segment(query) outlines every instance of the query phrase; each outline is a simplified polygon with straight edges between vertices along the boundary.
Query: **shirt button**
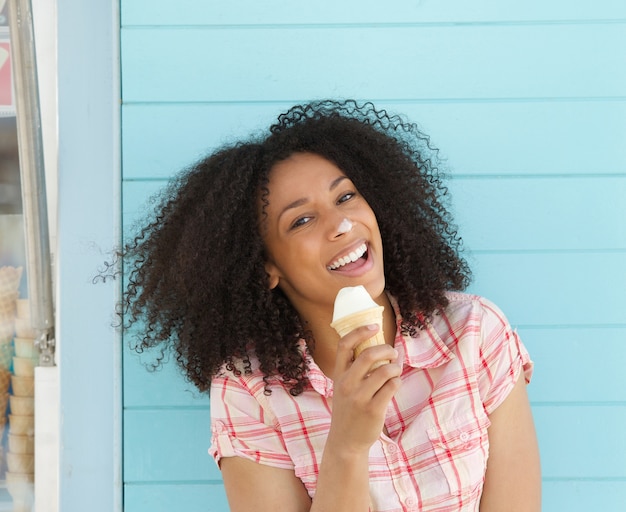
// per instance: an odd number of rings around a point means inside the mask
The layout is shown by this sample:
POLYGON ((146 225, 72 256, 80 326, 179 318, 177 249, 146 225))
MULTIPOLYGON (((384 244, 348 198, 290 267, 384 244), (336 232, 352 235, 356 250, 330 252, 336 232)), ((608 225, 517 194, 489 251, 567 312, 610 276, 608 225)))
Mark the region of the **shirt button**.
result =
POLYGON ((460 439, 462 442, 466 442, 468 441, 470 437, 468 433, 466 432, 462 432, 460 435, 460 439))
POLYGON ((388 444, 387 449, 389 453, 396 453, 397 449, 396 445, 394 444, 388 444))
POLYGON ((414 506, 416 504, 416 500, 414 498, 410 497, 406 499, 405 504, 410 507, 414 506))

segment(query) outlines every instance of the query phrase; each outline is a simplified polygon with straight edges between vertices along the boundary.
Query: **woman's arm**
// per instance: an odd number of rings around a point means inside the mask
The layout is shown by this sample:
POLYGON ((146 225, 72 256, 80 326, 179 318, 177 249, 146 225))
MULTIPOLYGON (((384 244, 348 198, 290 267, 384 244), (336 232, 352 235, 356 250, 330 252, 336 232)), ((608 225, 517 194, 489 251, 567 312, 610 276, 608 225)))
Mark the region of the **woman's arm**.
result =
POLYGON ((303 484, 295 475, 293 471, 262 465, 240 457, 223 458, 220 464, 231 512, 272 512, 276 510, 323 512, 367 512, 369 508, 369 448, 379 437, 383 427, 386 408, 399 386, 400 366, 394 363, 384 365, 369 373, 375 361, 395 359, 398 353, 388 345, 372 347, 362 352, 356 360, 352 361, 353 347, 372 336, 372 330, 360 328, 347 335, 339 342, 334 373, 334 388, 331 424, 319 471, 315 497, 312 503, 303 484))
POLYGON ((534 425, 526 389, 525 379, 523 372, 514 388, 501 405, 496 408, 490 416, 491 425, 488 430, 490 447, 483 493, 480 508, 480 512, 537 512, 541 510, 541 478, 539 453, 534 425))
POLYGON ((221 459, 221 469, 229 505, 231 512, 266 512, 281 510, 292 512, 326 511, 333 512, 341 510, 360 511, 367 511, 369 506, 368 466, 367 455, 347 458, 335 457, 332 449, 325 452, 323 466, 320 471, 320 478, 316 495, 316 503, 314 507, 304 485, 295 475, 293 471, 264 465, 239 457, 230 457, 221 459), (345 507, 339 506, 343 502, 345 507))
POLYGON ((282 510, 297 512, 309 512, 311 505, 311 501, 303 484, 295 475, 293 471, 260 464, 241 457, 227 457, 220 460, 220 465, 229 506, 231 512, 257 512, 282 510))

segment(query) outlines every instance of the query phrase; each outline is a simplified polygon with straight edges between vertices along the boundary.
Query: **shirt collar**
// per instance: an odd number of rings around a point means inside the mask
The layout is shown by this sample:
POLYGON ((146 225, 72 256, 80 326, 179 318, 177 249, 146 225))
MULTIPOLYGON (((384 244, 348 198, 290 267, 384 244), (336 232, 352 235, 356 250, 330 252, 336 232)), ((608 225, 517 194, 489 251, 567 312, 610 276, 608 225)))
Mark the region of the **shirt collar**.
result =
POLYGON ((333 381, 324 374, 312 357, 309 351, 306 343, 304 339, 300 339, 300 349, 305 355, 308 367, 307 374, 307 378, 313 389, 321 395, 328 398, 333 396, 333 381))
MULTIPOLYGON (((455 357, 439 335, 429 319, 424 321, 425 326, 421 329, 417 329, 411 334, 402 332, 402 319, 397 302, 394 297, 388 295, 396 317, 396 334, 394 346, 399 351, 399 358, 404 366, 408 366, 418 369, 434 368, 443 365, 455 357)), ((332 398, 333 392, 333 381, 324 374, 311 356, 304 340, 300 340, 300 348, 306 355, 308 366, 307 378, 313 389, 323 396, 332 398)))
POLYGON ((403 333, 402 325, 403 319, 400 313, 397 302, 394 297, 388 295, 396 316, 396 324, 397 328, 394 346, 399 351, 399 357, 403 362, 403 366, 410 366, 417 369, 421 369, 434 368, 442 365, 456 357, 441 338, 439 334, 429 319, 423 319, 424 327, 420 329, 416 328, 414 333, 403 333))

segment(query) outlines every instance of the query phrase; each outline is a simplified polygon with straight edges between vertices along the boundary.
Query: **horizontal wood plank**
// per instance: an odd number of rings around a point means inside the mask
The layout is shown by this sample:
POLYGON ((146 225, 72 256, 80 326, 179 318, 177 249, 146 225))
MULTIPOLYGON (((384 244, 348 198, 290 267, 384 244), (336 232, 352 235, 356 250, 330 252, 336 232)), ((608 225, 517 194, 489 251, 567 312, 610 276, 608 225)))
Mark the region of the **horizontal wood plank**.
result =
MULTIPOLYGON (((170 481, 176 483, 219 479, 219 471, 207 452, 210 441, 208 411, 180 409, 155 409, 151 410, 127 410, 124 415, 125 431, 124 463, 125 481, 129 483, 170 481)), ((550 479, 559 478, 626 478, 626 436, 622 435, 626 427, 626 405, 586 406, 546 406, 534 406, 533 410, 541 450, 550 456, 543 459, 543 476, 550 479)))
MULTIPOLYGON (((626 388, 623 384, 623 370, 626 366, 626 328, 612 328, 519 329, 519 333, 535 364, 535 368, 531 384, 528 389, 532 404, 561 403, 572 403, 626 402, 626 388)), ((124 354, 124 408, 141 408, 178 407, 206 409, 209 405, 208 395, 199 393, 192 384, 185 381, 176 365, 171 361, 163 365, 162 369, 156 372, 148 371, 137 354, 124 354)))
POLYGON ((124 500, 125 510, 159 512, 183 511, 192 512, 228 512, 229 509, 223 485, 218 483, 180 484, 157 483, 145 485, 129 484, 124 485, 124 500))
POLYGON ((626 438, 623 434, 626 429, 626 405, 609 406, 552 406, 534 407, 533 412, 539 441, 540 451, 548 456, 542 458, 542 474, 544 478, 586 478, 615 478, 626 479, 626 438))
POLYGON ((315 2, 295 2, 287 0, 268 0, 261 2, 250 0, 236 0, 228 2, 199 2, 195 0, 179 0, 174 9, 168 0, 122 0, 121 5, 122 25, 195 25, 202 24, 215 25, 300 24, 415 23, 482 23, 543 21, 608 20, 626 18, 626 6, 618 0, 599 0, 593 3, 580 1, 564 2, 545 2, 534 0, 504 5, 496 0, 469 3, 462 0, 448 0, 444 2, 422 2, 411 0, 388 0, 384 3, 374 0, 362 0, 356 9, 352 2, 338 2, 331 0, 319 0, 315 2))
MULTIPOLYGON (((153 512, 169 512, 176 510, 215 512, 228 512, 229 508, 223 486, 219 484, 210 484, 164 485, 159 483, 138 485, 129 484, 125 485, 125 504, 128 510, 149 510, 153 512)), ((592 510, 619 512, 626 501, 626 480, 609 481, 549 480, 543 482, 543 510, 547 512, 559 512, 565 510, 569 512, 588 512, 592 510)))
POLYGON ((131 351, 125 347, 123 371, 124 385, 124 408, 143 407, 189 407, 208 408, 209 404, 208 394, 199 392, 195 386, 184 378, 182 371, 172 357, 155 370, 151 367, 154 360, 154 353, 147 351, 140 355, 131 351))
MULTIPOLYGON (((125 504, 128 510, 149 510, 153 512, 169 512, 176 510, 215 512, 228 512, 229 508, 223 486, 219 484, 189 484, 165 485, 160 483, 136 485, 130 484, 125 485, 125 504)), ((626 501, 626 481, 619 480, 613 481, 548 480, 543 482, 543 510, 547 512, 559 512, 563 510, 570 512, 586 512, 597 510, 619 512, 626 501)))
POLYGON ((581 253, 483 253, 475 254, 469 258, 470 264, 474 269, 474 282, 470 287, 470 291, 486 297, 496 303, 508 316, 513 326, 576 326, 581 327, 598 325, 622 327, 626 325, 626 275, 625 254, 621 252, 581 253))
POLYGON ((126 181, 122 183, 122 223, 124 236, 128 237, 135 233, 145 223, 146 219, 152 217, 158 204, 152 201, 159 194, 164 191, 167 184, 167 180, 156 180, 154 181, 126 181))
POLYGON ((543 494, 542 498, 543 510, 547 512, 588 512, 592 511, 621 512, 626 502, 626 479, 611 481, 598 481, 594 480, 588 481, 569 480, 559 481, 544 481, 542 488, 543 494))
MULTIPOLYGON (((549 178, 527 179, 523 178, 453 179, 448 182, 451 193, 451 208, 466 250, 471 251, 553 251, 626 250, 626 227, 614 224, 614 220, 619 218, 626 219, 626 176, 622 177, 582 178, 549 178)), ((126 181, 123 185, 123 222, 127 236, 132 232, 134 223, 151 212, 154 207, 148 203, 148 198, 162 190, 166 181, 126 181)))
POLYGON ((626 366, 626 327, 618 328, 519 329, 517 330, 535 365, 532 379, 528 389, 529 396, 534 406, 550 403, 566 403, 577 404, 611 402, 626 403, 626 389, 623 370, 626 366))
POLYGON ((484 179, 466 178, 454 179, 450 183, 452 209, 466 248, 470 250, 483 251, 602 250, 626 250, 626 226, 614 225, 614 219, 626 219, 626 173, 623 177, 569 178, 491 178, 484 179))
MULTIPOLYGON (((626 100, 608 101, 579 101, 423 102, 382 102, 376 106, 403 115, 420 126, 440 152, 445 167, 451 175, 484 174, 542 175, 619 173, 624 171, 626 158, 626 100)), ((125 179, 167 178, 216 148, 268 128, 281 112, 291 107, 290 103, 243 103, 220 104, 124 104, 122 111, 123 174, 125 179)))
POLYGON ((131 483, 150 481, 168 481, 173 482, 220 480, 220 472, 208 451, 211 440, 210 415, 208 409, 192 409, 177 408, 171 409, 125 410, 123 422, 124 427, 124 482, 131 483))
POLYGON ((439 27, 353 28, 341 30, 330 28, 295 29, 291 28, 233 29, 217 30, 198 28, 121 29, 123 102, 286 101, 333 96, 397 99, 416 98, 458 98, 617 97, 623 95, 626 85, 626 67, 619 65, 626 46, 626 32, 621 23, 603 25, 601 30, 592 25, 451 26, 439 27), (486 72, 497 68, 497 73, 486 72))

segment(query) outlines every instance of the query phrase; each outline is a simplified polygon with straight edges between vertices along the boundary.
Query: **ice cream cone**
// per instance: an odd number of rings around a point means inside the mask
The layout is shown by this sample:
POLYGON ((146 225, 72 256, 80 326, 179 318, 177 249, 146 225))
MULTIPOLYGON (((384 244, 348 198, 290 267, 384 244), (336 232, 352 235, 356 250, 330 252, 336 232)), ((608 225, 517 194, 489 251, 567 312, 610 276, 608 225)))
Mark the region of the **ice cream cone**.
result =
POLYGON ((8 444, 9 452, 13 453, 32 454, 34 453, 34 436, 13 434, 9 433, 7 437, 8 439, 8 444))
POLYGON ((18 299, 16 302, 16 314, 17 318, 26 319, 30 319, 30 303, 29 299, 18 299))
POLYGON ((16 337, 13 339, 15 351, 14 351, 16 356, 20 357, 29 358, 37 358, 38 354, 35 344, 35 340, 32 338, 24 338, 16 337))
MULTIPOLYGON (((383 306, 376 306, 347 315, 332 322, 331 326, 342 337, 358 327, 374 324, 379 325, 380 329, 375 335, 358 345, 354 351, 354 358, 358 357, 361 352, 367 348, 372 346, 385 344, 383 329, 383 306)), ((372 366, 372 370, 389 362, 387 359, 376 363, 372 366)))
POLYGON ((6 290, 0 297, 0 316, 5 321, 16 318, 16 310, 17 290, 13 291, 6 290))
MULTIPOLYGON (((34 396, 34 377, 24 377, 12 375, 8 372, 7 372, 10 378, 11 383, 11 387, 13 395, 17 396, 30 397, 34 396)), ((0 371, 0 377, 2 377, 2 373, 0 371)))
POLYGON ((19 453, 7 452, 6 454, 7 464, 9 472, 16 473, 34 473, 34 454, 23 453, 19 453))
POLYGON ((15 318, 14 323, 14 327, 15 333, 17 337, 26 338, 30 338, 35 339, 37 336, 36 330, 32 328, 30 318, 25 319, 21 318, 15 318))
POLYGON ((13 357, 13 371, 14 375, 24 377, 34 377, 34 373, 35 359, 31 358, 13 357))
MULTIPOLYGON (((24 397, 13 395, 9 395, 9 400, 11 413, 17 415, 23 416, 34 415, 34 397, 24 397)), ((0 406, 2 402, 2 397, 0 395, 0 406)))
POLYGON ((7 484, 32 484, 34 481, 34 473, 16 473, 7 471, 5 477, 6 475, 6 480, 7 484))
POLYGON ((9 385, 11 381, 12 375, 10 371, 6 369, 2 368, 0 368, 0 395, 4 394, 4 393, 8 392, 9 388, 9 385))
POLYGON ((0 343, 8 343, 12 339, 15 329, 16 303, 18 296, 19 285, 22 273, 22 267, 1 266, 0 269, 0 343))
POLYGON ((23 269, 22 267, 2 266, 4 267, 0 267, 0 314, 11 316, 15 316, 16 310, 16 302, 18 298, 18 291, 23 269))
POLYGON ((10 397, 9 393, 4 393, 0 394, 0 416, 5 416, 6 414, 7 408, 8 402, 9 404, 10 397))
MULTIPOLYGON (((20 435, 34 435, 34 415, 20 416, 22 415, 9 414, 9 432, 13 434, 20 435)), ((22 471, 16 471, 19 472, 24 472, 22 471)))
POLYGON ((7 471, 6 474, 6 487, 13 500, 13 505, 11 509, 14 512, 31 512, 34 499, 34 472, 22 473, 7 471))

